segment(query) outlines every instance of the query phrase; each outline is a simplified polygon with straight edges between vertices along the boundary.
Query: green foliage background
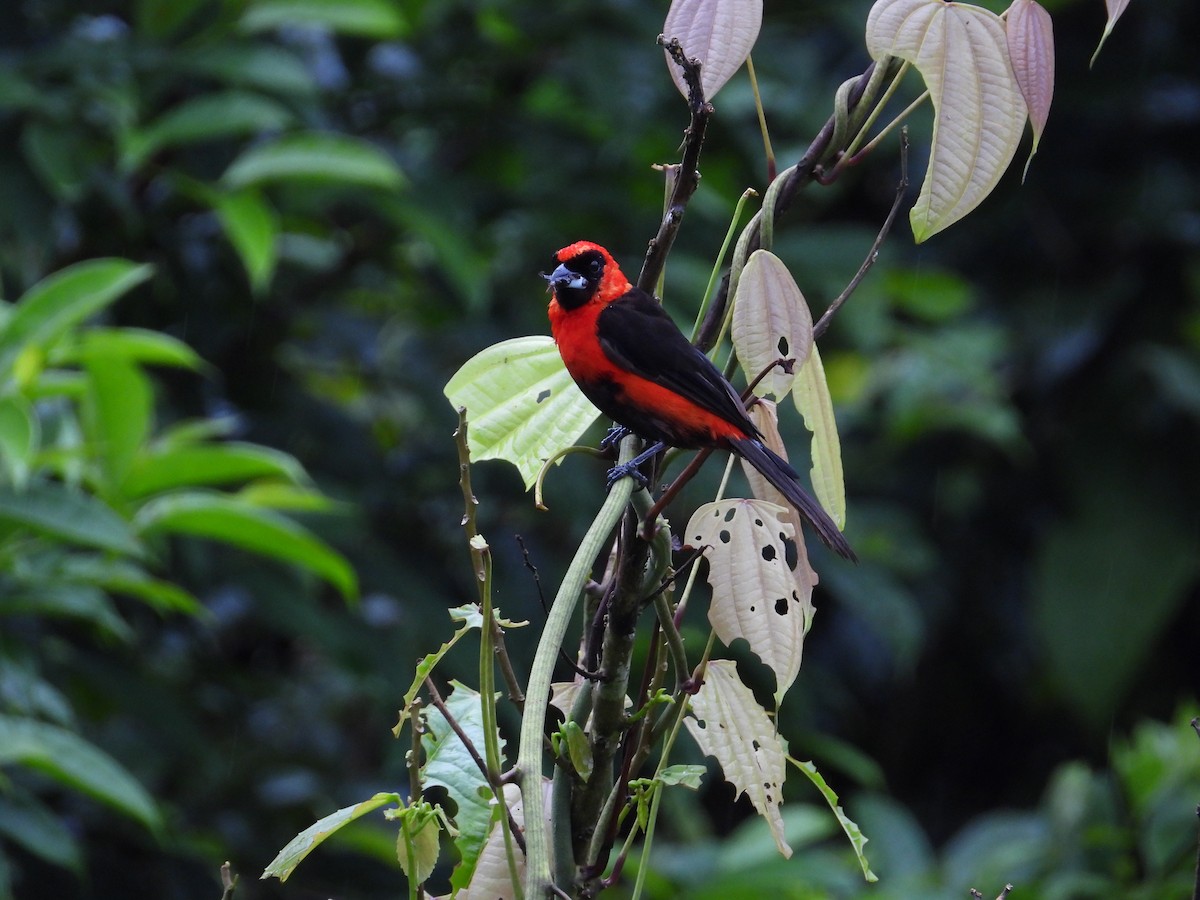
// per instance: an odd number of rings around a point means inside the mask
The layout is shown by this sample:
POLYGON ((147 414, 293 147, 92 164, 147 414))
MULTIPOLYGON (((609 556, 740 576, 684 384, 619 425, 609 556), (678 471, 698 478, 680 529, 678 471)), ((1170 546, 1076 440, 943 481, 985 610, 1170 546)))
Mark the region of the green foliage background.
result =
MULTIPOLYGON (((153 264, 153 274, 100 313, 99 325, 153 330, 191 348, 204 365, 146 365, 159 429, 198 419, 223 422, 229 437, 281 450, 270 483, 314 484, 337 502, 335 515, 290 511, 353 563, 362 598, 353 606, 313 574, 219 542, 178 537, 156 544, 146 570, 198 597, 204 614, 156 610, 135 592, 108 584, 112 617, 53 616, 19 605, 10 567, 0 578, 0 713, 59 722, 129 770, 156 801, 154 819, 104 805, 44 767, 14 765, 0 742, 0 896, 216 898, 218 863, 232 859, 246 897, 370 897, 398 891, 393 832, 381 821, 358 825, 312 857, 288 885, 250 883, 288 838, 331 810, 404 786, 403 751, 388 734, 417 657, 449 636, 447 609, 471 599, 448 409, 439 389, 466 358, 495 340, 547 331, 539 272, 554 249, 583 236, 603 242, 633 271, 657 222, 663 189, 650 164, 673 161, 686 114, 655 45, 666 3, 379 0, 322 4, 297 0, 34 0, 0 5, 0 279, 9 302, 67 264, 107 256, 153 264)), ((1091 72, 1086 64, 1104 23, 1099 0, 1054 2, 1059 84, 1049 126, 1023 187, 1014 171, 977 213, 918 249, 900 228, 821 346, 839 407, 856 569, 819 555, 818 618, 781 727, 796 755, 815 759, 865 830, 880 885, 869 889, 798 781, 787 800, 799 858, 782 862, 721 786, 675 799, 652 883, 658 896, 958 896, 1015 882, 1044 897, 1188 897, 1200 787, 1200 747, 1185 723, 1197 695, 1200 401, 1200 76, 1193 51, 1200 10, 1192 0, 1132 5, 1091 72)), ((868 63, 860 34, 869 3, 769 4, 755 59, 778 158, 793 161, 829 114, 834 88, 868 63)), ((536 623, 511 637, 516 654, 527 654, 542 611, 513 536, 522 534, 545 581, 553 583, 604 490, 600 467, 573 459, 548 478, 549 513, 536 513, 512 469, 488 463, 474 473, 504 615, 536 623)), ((776 246, 816 309, 831 299, 856 269, 889 205, 899 168, 893 144, 828 189, 812 188, 777 230, 776 246)), ((740 76, 719 95, 697 194, 667 272, 667 307, 691 316, 738 194, 766 178, 750 89, 740 76)), ((132 517, 116 487, 99 498, 132 517)), ((5 484, 20 480, 6 445, 5 484)), ((471 652, 452 662, 470 680, 471 652)))

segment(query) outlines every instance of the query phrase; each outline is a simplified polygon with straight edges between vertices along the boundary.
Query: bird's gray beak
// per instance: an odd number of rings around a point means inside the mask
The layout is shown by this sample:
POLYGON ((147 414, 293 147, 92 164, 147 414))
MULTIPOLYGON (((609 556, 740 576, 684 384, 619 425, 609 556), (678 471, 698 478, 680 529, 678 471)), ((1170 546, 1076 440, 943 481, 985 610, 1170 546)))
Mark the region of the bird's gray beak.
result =
POLYGON ((561 264, 549 275, 542 274, 553 290, 566 289, 583 289, 587 287, 587 281, 584 276, 570 270, 565 264, 561 264))

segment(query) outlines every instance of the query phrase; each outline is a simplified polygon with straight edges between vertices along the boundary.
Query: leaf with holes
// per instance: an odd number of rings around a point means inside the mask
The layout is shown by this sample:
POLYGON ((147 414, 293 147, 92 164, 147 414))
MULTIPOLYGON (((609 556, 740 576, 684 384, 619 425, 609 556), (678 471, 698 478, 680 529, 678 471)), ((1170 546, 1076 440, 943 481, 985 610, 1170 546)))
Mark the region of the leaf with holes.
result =
MULTIPOLYGON (((812 592, 819 579, 809 562, 806 545, 802 539, 794 541, 796 560, 791 569, 801 599, 805 635, 811 626, 815 611, 812 602, 812 592)), ((757 469, 743 461, 742 466, 755 497, 785 508, 784 521, 792 526, 794 536, 802 536, 804 532, 801 518, 798 512, 775 487, 768 482, 757 469)), ((761 400, 749 410, 750 417, 762 435, 763 443, 783 459, 788 460, 787 450, 779 433, 776 406, 773 401, 761 400)))
POLYGON ((704 554, 708 562, 708 579, 714 593, 708 617, 719 639, 728 646, 737 638, 745 639, 754 653, 776 673, 775 699, 777 706, 799 671, 807 622, 805 604, 798 585, 787 564, 787 542, 794 542, 794 528, 785 521, 786 508, 759 500, 735 499, 706 504, 697 509, 686 527, 686 541, 694 546, 706 546, 704 554))
MULTIPOLYGON (((663 35, 666 40, 677 39, 687 57, 701 60, 701 81, 706 100, 711 100, 746 61, 757 39, 761 26, 763 11, 763 0, 673 0, 663 26, 663 35)), ((686 99, 688 92, 680 70, 667 54, 667 62, 672 80, 686 99)))
MULTIPOLYGON (((493 826, 484 845, 468 887, 455 893, 456 900, 514 900, 519 894, 513 884, 502 833, 498 827, 498 818, 503 812, 497 807, 492 818, 493 826)), ((506 784, 504 788, 504 801, 518 827, 524 828, 523 806, 519 789, 514 784, 506 784)), ((543 779, 543 807, 546 812, 546 829, 550 831, 549 813, 551 806, 550 779, 543 779)), ((523 879, 525 868, 525 856, 516 850, 516 876, 523 879)))
POLYGON ((1034 140, 1029 155, 1030 162, 1037 150, 1041 135, 1047 120, 1054 92, 1055 60, 1051 15, 1035 0, 1014 0, 1007 13, 1005 20, 1009 56, 1018 85, 1027 105, 1034 140))
POLYGON ((599 411, 585 398, 565 368, 553 339, 545 335, 511 339, 487 348, 466 362, 445 386, 444 393, 455 408, 467 408, 469 446, 473 460, 500 458, 512 462, 520 471, 527 489, 532 487, 545 461, 574 443, 599 415, 599 411))
POLYGON ((810 473, 815 495, 840 530, 844 528, 846 516, 845 486, 836 419, 820 354, 815 345, 806 364, 798 371, 793 396, 796 407, 802 416, 806 427, 813 434, 811 450, 812 465, 810 473))
POLYGON ((726 778, 740 794, 745 793, 769 825, 780 853, 789 859, 792 852, 784 837, 784 826, 780 810, 783 784, 786 776, 785 749, 774 724, 739 677, 733 660, 718 660, 709 661, 702 686, 689 703, 694 716, 684 719, 689 731, 703 752, 717 759, 726 778))
MULTIPOLYGON (((739 362, 747 377, 752 380, 778 359, 794 359, 793 372, 798 371, 808 356, 813 344, 813 323, 810 310, 798 286, 781 260, 769 251, 759 249, 750 255, 738 282, 732 320, 732 338, 739 362)), ((763 377, 755 389, 756 395, 783 398, 792 387, 794 376, 776 365, 763 377)))
POLYGON ((1005 26, 998 16, 980 7, 938 0, 878 0, 869 12, 865 40, 873 60, 896 57, 913 63, 925 81, 934 107, 933 135, 928 166, 917 202, 909 214, 915 241, 921 242, 969 213, 991 193, 1013 158, 1024 129, 1026 107, 1009 60, 1005 26))

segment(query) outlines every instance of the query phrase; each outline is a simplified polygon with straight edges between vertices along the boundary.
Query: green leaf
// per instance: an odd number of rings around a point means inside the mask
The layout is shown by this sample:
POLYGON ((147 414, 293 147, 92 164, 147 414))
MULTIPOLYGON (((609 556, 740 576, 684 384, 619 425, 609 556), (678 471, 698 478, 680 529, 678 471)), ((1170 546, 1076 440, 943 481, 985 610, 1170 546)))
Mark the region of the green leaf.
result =
POLYGON ((141 497, 183 487, 234 484, 260 478, 279 478, 296 484, 307 481, 306 473, 294 457, 280 451, 250 443, 231 442, 227 443, 190 445, 173 445, 157 448, 141 455, 134 463, 121 487, 128 497, 141 497))
POLYGON ((376 794, 370 799, 339 810, 321 819, 292 839, 266 868, 261 878, 276 877, 285 882, 298 865, 312 850, 340 828, 364 815, 390 803, 401 805, 403 801, 398 794, 381 792, 376 794))
POLYGON ((237 90, 204 94, 190 99, 171 109, 142 129, 128 132, 123 138, 121 150, 121 167, 126 173, 134 171, 161 149, 239 136, 282 130, 293 122, 294 116, 287 107, 260 94, 237 90))
POLYGON ((32 614, 49 617, 73 619, 89 623, 112 638, 124 642, 132 641, 134 635, 129 625, 118 613, 110 598, 101 590, 90 585, 55 582, 39 579, 36 584, 7 592, 1 612, 6 615, 32 614))
POLYGON ((83 408, 83 424, 93 450, 102 460, 106 485, 113 487, 121 482, 146 439, 150 429, 153 404, 152 390, 148 379, 138 366, 121 357, 101 355, 88 360, 88 392, 83 408))
POLYGON ((215 195, 213 200, 217 216, 227 237, 240 258, 255 292, 260 293, 269 286, 278 258, 277 238, 280 232, 279 215, 257 190, 247 190, 215 195))
POLYGON ((83 857, 79 843, 62 819, 34 798, 27 798, 23 802, 11 792, 7 792, 0 800, 0 834, 46 862, 71 870, 81 875, 83 867, 83 857))
POLYGON ((156 831, 161 827, 161 819, 153 799, 128 771, 97 747, 72 732, 58 726, 31 719, 0 714, 0 765, 19 765, 38 770, 69 787, 84 793, 156 831))
POLYGON ((701 786, 703 777, 708 772, 704 765, 679 764, 666 767, 658 775, 659 780, 665 785, 681 785, 692 790, 699 790, 701 786))
POLYGON ((404 184, 403 175, 390 157, 375 146, 363 140, 338 134, 310 132, 289 135, 248 148, 228 167, 221 179, 225 186, 233 190, 280 181, 301 181, 351 185, 385 191, 394 191, 404 184))
POLYGON ((423 686, 425 679, 433 670, 440 661, 458 641, 470 631, 482 627, 483 618, 479 608, 472 603, 448 610, 451 620, 461 623, 449 641, 443 643, 438 650, 423 657, 418 662, 414 679, 403 697, 404 704, 401 709, 397 723, 392 729, 394 737, 399 737, 404 724, 411 715, 413 702, 423 686))
POLYGON ((26 161, 52 195, 68 203, 77 202, 86 189, 93 163, 88 157, 88 145, 78 132, 66 126, 35 119, 22 129, 20 141, 26 161))
POLYGON ((357 580, 353 569, 344 557, 295 522, 271 510, 255 507, 242 500, 217 494, 193 492, 166 495, 150 501, 136 514, 135 525, 139 533, 146 536, 163 532, 213 539, 255 553, 304 568, 327 581, 348 599, 357 597, 357 580))
POLYGON ((878 878, 871 870, 865 856, 864 847, 868 840, 862 833, 856 823, 849 819, 840 805, 838 796, 827 783, 811 761, 803 762, 788 756, 787 760, 806 775, 825 799, 850 841, 867 882, 877 882, 878 878))
POLYGON ((808 359, 796 375, 793 391, 793 398, 797 409, 802 416, 806 427, 813 434, 811 449, 812 466, 810 472, 815 495, 839 529, 844 528, 846 515, 845 487, 837 424, 820 354, 815 343, 808 359))
MULTIPOLYGON (((438 709, 430 707, 425 711, 426 731, 421 740, 426 759, 422 769, 422 780, 427 786, 444 786, 459 808, 454 820, 459 833, 455 843, 462 860, 451 875, 451 886, 456 890, 466 886, 471 880, 492 819, 494 795, 485 778, 462 742, 438 709)), ((480 753, 485 745, 481 694, 457 682, 452 682, 452 692, 444 699, 447 708, 480 753)))
POLYGON ((59 342, 49 356, 50 362, 57 365, 70 364, 83 364, 100 357, 118 357, 143 365, 157 365, 200 370, 205 362, 185 343, 164 333, 138 328, 116 328, 90 327, 86 330, 69 335, 59 342))
POLYGON ((32 460, 37 451, 40 439, 40 429, 38 421, 29 402, 19 394, 0 399, 0 462, 3 466, 9 481, 17 488, 23 487, 28 480, 32 460))
POLYGON ((21 351, 28 345, 46 347, 67 330, 116 300, 122 295, 150 277, 153 268, 119 259, 104 259, 82 262, 68 267, 44 279, 32 287, 17 303, 0 337, 0 379, 8 374, 21 351))
POLYGON ((298 25, 319 25, 341 34, 380 39, 401 37, 405 30, 405 23, 396 4, 381 0, 280 0, 256 0, 249 5, 238 24, 242 32, 253 33, 298 25))
POLYGON ((36 481, 20 492, 0 486, 0 523, 26 528, 47 536, 71 543, 94 547, 125 555, 140 556, 143 551, 128 522, 100 500, 55 482, 36 481))
POLYGON ((247 87, 278 94, 303 97, 315 94, 317 87, 308 68, 296 53, 275 45, 260 43, 241 44, 229 42, 218 44, 207 43, 192 50, 177 52, 177 64, 182 71, 206 78, 211 78, 228 85, 247 87))
POLYGON ((445 386, 444 393, 455 408, 466 407, 469 425, 468 442, 473 460, 500 458, 517 466, 528 489, 533 485, 545 461, 573 444, 599 415, 599 411, 587 400, 566 371, 552 337, 532 336, 503 341, 482 351, 464 364, 445 386))
POLYGON ((428 802, 418 802, 394 814, 392 818, 400 822, 400 831, 397 837, 396 854, 402 870, 412 883, 423 884, 433 872, 439 853, 440 824, 437 810, 428 802))
POLYGON ((134 597, 163 612, 181 612, 194 615, 202 614, 205 610, 192 595, 178 586, 153 578, 141 566, 122 559, 116 559, 73 553, 62 561, 60 573, 67 580, 94 585, 108 591, 134 597))

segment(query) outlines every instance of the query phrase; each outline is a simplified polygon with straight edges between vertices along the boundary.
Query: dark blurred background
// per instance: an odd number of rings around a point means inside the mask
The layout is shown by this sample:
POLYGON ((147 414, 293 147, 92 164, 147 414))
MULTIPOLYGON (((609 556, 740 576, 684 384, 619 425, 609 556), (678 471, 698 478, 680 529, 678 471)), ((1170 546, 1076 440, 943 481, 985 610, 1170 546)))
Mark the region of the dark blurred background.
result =
MULTIPOLYGON (((547 332, 540 272, 555 249, 583 236, 604 243, 634 271, 657 224, 663 187, 651 164, 674 162, 687 114, 655 43, 667 4, 630 0, 402 0, 325 5, 281 0, 21 0, 0 5, 0 277, 7 300, 70 262, 107 255, 154 263, 155 277, 112 308, 110 323, 156 329, 186 341, 212 366, 208 373, 156 372, 159 420, 233 416, 239 437, 293 453, 341 510, 308 523, 355 564, 363 596, 357 606, 279 565, 204 543, 177 543, 158 571, 196 593, 211 616, 162 616, 118 597, 134 636, 113 642, 66 621, 42 646, 42 673, 74 706, 80 731, 131 770, 163 807, 167 826, 158 837, 89 799, 21 771, 4 773, 44 795, 81 850, 73 866, 54 865, 28 837, 0 842, 9 889, 18 898, 219 898, 218 864, 232 860, 244 899, 397 896, 393 825, 364 821, 315 853, 286 885, 254 880, 289 837, 334 809, 406 784, 403 743, 389 734, 416 660, 452 633, 445 609, 473 600, 445 381, 470 355, 505 337, 547 332), (256 180, 276 258, 251 278, 211 196, 234 185, 230 164, 281 133, 332 132, 364 140, 400 167, 404 184, 387 191, 336 172, 256 180)), ((814 759, 866 833, 880 886, 866 886, 815 793, 793 775, 786 804, 797 857, 779 861, 724 785, 669 803, 649 889, 654 896, 957 897, 1016 881, 1024 897, 1190 897, 1200 785, 1200 743, 1186 726, 1200 685, 1200 475, 1200 75, 1194 47, 1200 8, 1193 0, 1132 5, 1089 71, 1106 13, 1098 0, 1054 1, 1058 88, 1041 148, 1021 184, 1025 146, 995 194, 965 220, 917 247, 902 218, 874 268, 821 345, 838 408, 849 500, 848 535, 863 561, 853 569, 816 550, 818 615, 780 726, 795 756, 814 759)), ((603 495, 601 466, 576 456, 548 476, 549 513, 538 513, 511 466, 483 462, 473 473, 503 614, 534 623, 509 637, 519 665, 528 659, 543 614, 514 536, 522 535, 549 594, 603 495)), ((754 60, 779 163, 795 161, 829 114, 836 86, 868 65, 861 37, 869 2, 768 4, 754 60)), ((819 311, 856 271, 889 207, 900 169, 894 140, 829 188, 810 186, 777 230, 776 248, 819 311)), ((749 85, 743 72, 718 95, 697 193, 667 271, 667 307, 690 322, 739 193, 764 186, 766 168, 749 85)), ((929 112, 912 119, 913 173, 922 172, 929 112)), ((674 508, 679 522, 716 482, 716 469, 674 508)), ((444 670, 475 681, 469 647, 444 670)), ((796 457, 806 438, 794 414, 783 425, 796 457)), ((771 685, 740 647, 743 670, 771 685)))

